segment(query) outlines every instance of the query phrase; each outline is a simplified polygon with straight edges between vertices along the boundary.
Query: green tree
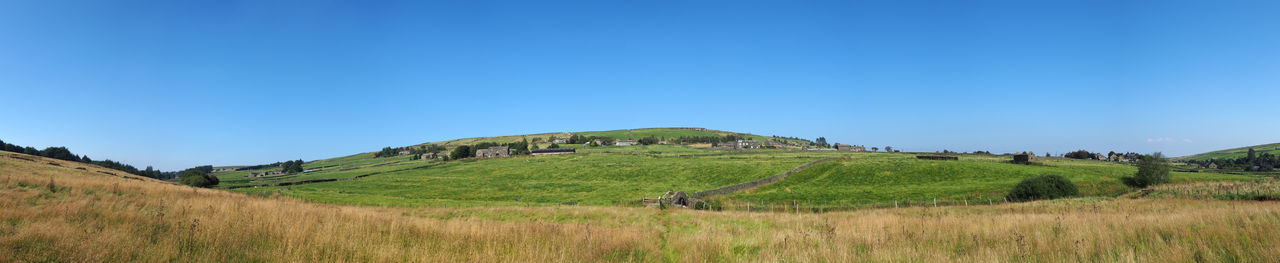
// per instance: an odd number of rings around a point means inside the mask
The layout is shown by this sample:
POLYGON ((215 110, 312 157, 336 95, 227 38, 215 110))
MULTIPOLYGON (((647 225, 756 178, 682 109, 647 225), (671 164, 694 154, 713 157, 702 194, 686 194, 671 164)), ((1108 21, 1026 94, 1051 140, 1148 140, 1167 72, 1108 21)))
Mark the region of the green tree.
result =
POLYGON ((474 154, 474 152, 470 146, 462 145, 457 147, 452 151, 450 155, 450 159, 460 159, 472 157, 474 154))
POLYGON ((873 152, 877 152, 879 149, 878 147, 872 147, 873 152))
POLYGON ((1156 152, 1150 155, 1144 155, 1139 158, 1138 163, 1138 173, 1127 183, 1136 187, 1147 187, 1167 183, 1170 179, 1170 169, 1167 160, 1161 152, 1156 152))
POLYGON ((1247 154, 1247 166, 1251 167, 1253 165, 1257 163, 1257 157, 1254 149, 1253 148, 1249 148, 1247 154))
POLYGON ((180 182, 187 185, 198 187, 211 187, 218 184, 219 182, 218 178, 205 173, 199 170, 190 169, 183 172, 180 178, 180 182))
POLYGON ((890 146, 886 146, 883 148, 887 151, 885 152, 893 152, 893 148, 890 146))
POLYGON ((815 143, 820 146, 825 147, 826 147, 829 145, 825 137, 819 137, 815 139, 815 143))

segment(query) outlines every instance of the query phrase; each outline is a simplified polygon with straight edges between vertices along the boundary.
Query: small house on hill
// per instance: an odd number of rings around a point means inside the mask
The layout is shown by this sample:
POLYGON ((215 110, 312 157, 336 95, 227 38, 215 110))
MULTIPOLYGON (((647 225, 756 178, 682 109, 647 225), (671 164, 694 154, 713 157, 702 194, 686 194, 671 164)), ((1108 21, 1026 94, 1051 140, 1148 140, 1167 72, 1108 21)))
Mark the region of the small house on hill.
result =
POLYGON ((510 157, 510 151, 508 146, 494 146, 486 149, 480 149, 475 152, 475 157, 480 158, 491 158, 510 157))
POLYGON ((635 140, 617 140, 615 143, 616 146, 632 146, 640 144, 635 140))
POLYGON ((576 149, 572 148, 551 148, 547 149, 543 149, 531 150, 531 154, 535 156, 547 155, 570 154, 576 153, 576 149))
POLYGON ((407 150, 402 150, 398 152, 398 156, 403 156, 411 154, 411 151, 407 150))
POLYGON ((565 144, 569 143, 569 139, 567 138, 556 138, 552 140, 551 139, 551 143, 556 144, 565 144))

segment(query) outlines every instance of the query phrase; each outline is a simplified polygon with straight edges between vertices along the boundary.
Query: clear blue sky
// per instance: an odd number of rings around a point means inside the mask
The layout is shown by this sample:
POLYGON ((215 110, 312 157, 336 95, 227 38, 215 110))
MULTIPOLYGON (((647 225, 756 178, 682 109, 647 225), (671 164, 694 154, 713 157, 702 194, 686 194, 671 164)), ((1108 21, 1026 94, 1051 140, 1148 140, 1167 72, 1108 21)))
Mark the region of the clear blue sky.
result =
POLYGON ((201 165, 259 164, 290 159, 321 159, 397 146, 464 137, 649 127, 693 126, 770 135, 786 135, 917 151, 956 150, 1064 152, 1069 150, 1163 152, 1174 155, 1280 141, 1280 1, 454 1, 94 1, 16 0, 0 2, 0 140, 35 147, 66 146, 76 153, 169 170, 201 165))

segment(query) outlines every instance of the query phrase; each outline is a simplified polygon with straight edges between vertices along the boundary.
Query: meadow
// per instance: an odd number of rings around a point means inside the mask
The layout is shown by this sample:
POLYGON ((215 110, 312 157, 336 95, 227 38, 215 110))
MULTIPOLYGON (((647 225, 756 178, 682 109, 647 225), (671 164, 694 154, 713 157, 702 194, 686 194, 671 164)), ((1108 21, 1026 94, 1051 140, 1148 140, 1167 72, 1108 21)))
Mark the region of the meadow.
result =
MULTIPOLYGON (((950 204, 965 200, 984 203, 1004 201, 1003 196, 1022 179, 1043 175, 1055 174, 1066 177, 1078 186, 1082 195, 1113 197, 1133 190, 1122 183, 1121 178, 1133 175, 1138 170, 1134 166, 1100 161, 1053 158, 1038 158, 1039 165, 1024 165, 1008 163, 1010 156, 977 155, 965 154, 957 161, 922 160, 915 158, 916 154, 898 153, 852 153, 850 158, 809 168, 777 183, 719 198, 729 202, 788 203, 792 200, 844 204, 865 204, 871 202, 919 202, 940 199, 950 204)), ((1252 180, 1253 176, 1209 173, 1193 173, 1173 172, 1174 182, 1252 180)))
POLYGON ((749 181, 785 171, 820 157, 801 154, 693 154, 675 151, 662 153, 584 153, 568 155, 457 160, 443 163, 433 162, 424 168, 388 172, 355 180, 273 187, 245 188, 234 191, 261 194, 274 193, 318 202, 383 206, 421 206, 458 204, 477 205, 554 205, 561 204, 604 205, 638 205, 643 197, 655 198, 668 191, 694 191, 749 181))
MULTIPOLYGON (((579 147, 579 153, 570 155, 448 161, 409 161, 406 157, 372 158, 364 154, 307 163, 304 167, 325 167, 316 172, 273 178, 256 179, 249 183, 234 181, 220 187, 269 184, 282 181, 329 178, 351 178, 359 175, 376 174, 355 180, 274 187, 240 188, 233 191, 263 195, 277 194, 325 203, 385 206, 480 205, 513 206, 541 206, 565 204, 602 205, 639 205, 639 200, 646 197, 654 198, 668 191, 696 192, 768 177, 814 160, 848 156, 846 160, 811 167, 777 183, 728 195, 710 198, 714 204, 739 208, 745 203, 782 208, 804 203, 808 207, 849 209, 854 206, 888 206, 896 201, 907 206, 937 199, 946 206, 968 202, 1001 203, 1004 195, 1023 178, 1049 174, 1063 175, 1077 184, 1085 196, 1113 197, 1132 191, 1119 180, 1137 171, 1132 165, 1096 161, 1041 157, 1039 165, 1008 164, 1009 156, 978 155, 964 154, 959 161, 917 160, 914 153, 866 153, 801 151, 770 149, 736 150, 714 150, 678 145, 621 146, 579 147)), ((1174 172, 1175 182, 1251 180, 1252 176, 1209 173, 1188 173, 1174 172)))
POLYGON ((893 261, 932 262, 1086 262, 1109 261, 1142 262, 1265 262, 1280 258, 1280 227, 1280 203, 1251 201, 1211 201, 1174 199, 1083 198, 998 205, 872 209, 831 213, 773 213, 595 206, 442 208, 438 207, 377 207, 322 204, 281 196, 261 197, 210 189, 200 189, 125 175, 95 166, 27 156, 35 162, 0 156, 0 261, 143 262, 382 261, 453 262, 673 262, 739 261, 870 262, 893 261))

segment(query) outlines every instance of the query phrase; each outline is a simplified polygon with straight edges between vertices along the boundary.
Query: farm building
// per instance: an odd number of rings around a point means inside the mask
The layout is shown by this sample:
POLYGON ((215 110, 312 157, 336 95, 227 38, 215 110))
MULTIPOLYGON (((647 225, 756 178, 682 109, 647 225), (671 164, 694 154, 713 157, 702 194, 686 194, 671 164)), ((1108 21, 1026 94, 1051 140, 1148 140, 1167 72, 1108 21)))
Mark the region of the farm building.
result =
POLYGON ((576 153, 576 149, 572 148, 551 148, 547 149, 543 149, 531 150, 531 154, 535 156, 548 155, 571 154, 576 153))
POLYGON ((425 153, 420 156, 422 158, 420 159, 426 160, 433 159, 442 156, 436 153, 428 152, 430 153, 425 153))
POLYGON ((1217 167, 1216 163, 1211 162, 1204 166, 1204 167, 1208 169, 1218 169, 1218 165, 1217 167))
POLYGON ((635 140, 619 140, 615 142, 616 147, 617 146, 632 146, 640 144, 635 140))
POLYGON ((411 151, 407 150, 402 150, 398 152, 398 156, 403 156, 411 154, 411 151))
POLYGON ((558 144, 564 144, 569 143, 569 139, 567 138, 556 138, 551 140, 551 143, 558 144))
POLYGON ((739 140, 734 143, 734 148, 739 149, 750 149, 759 148, 761 147, 761 143, 759 142, 747 140, 739 140))
POLYGON ((480 149, 475 152, 475 157, 480 158, 510 157, 509 146, 494 146, 486 149, 480 149))
POLYGON ((853 145, 841 144, 837 143, 835 146, 838 151, 846 151, 863 152, 867 151, 865 146, 857 145, 853 145))
POLYGON ((1036 157, 1035 155, 1031 154, 1018 154, 1013 156, 1013 163, 1018 164, 1029 164, 1034 161, 1035 161, 1036 157))
POLYGON ((270 171, 259 173, 252 173, 252 172, 247 176, 253 178, 271 176, 284 174, 282 173, 284 172, 276 170, 278 171, 270 171))

